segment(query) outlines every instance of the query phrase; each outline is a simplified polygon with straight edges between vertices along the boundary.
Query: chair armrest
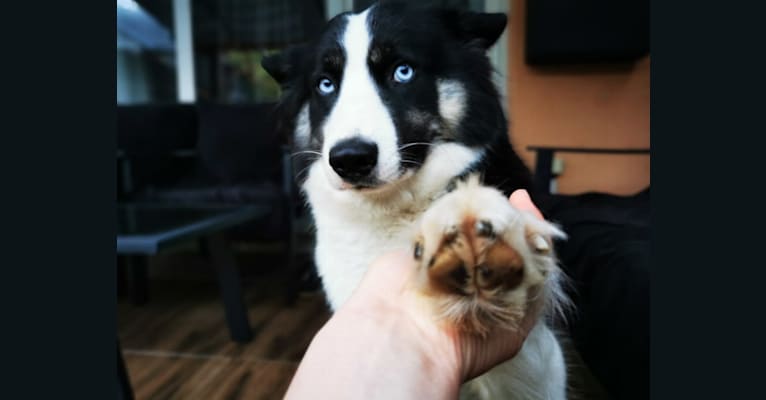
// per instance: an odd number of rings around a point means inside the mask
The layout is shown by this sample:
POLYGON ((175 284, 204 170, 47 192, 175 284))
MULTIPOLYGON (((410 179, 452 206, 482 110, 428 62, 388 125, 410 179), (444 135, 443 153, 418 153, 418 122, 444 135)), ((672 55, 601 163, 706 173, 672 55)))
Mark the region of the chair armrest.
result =
POLYGON ((564 147, 542 146, 528 146, 527 150, 536 151, 536 159, 534 175, 534 182, 536 189, 542 192, 549 193, 550 189, 550 183, 553 178, 552 167, 555 152, 578 153, 603 154, 619 154, 636 155, 649 154, 651 149, 645 148, 596 148, 564 147))

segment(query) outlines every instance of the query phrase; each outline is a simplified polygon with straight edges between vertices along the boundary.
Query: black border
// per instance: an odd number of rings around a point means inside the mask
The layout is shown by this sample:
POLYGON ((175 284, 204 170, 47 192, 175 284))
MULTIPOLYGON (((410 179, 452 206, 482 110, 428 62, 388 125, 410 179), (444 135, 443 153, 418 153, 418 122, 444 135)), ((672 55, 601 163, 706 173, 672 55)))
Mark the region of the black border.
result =
POLYGON ((764 131, 763 79, 766 68, 761 62, 764 32, 755 32, 755 27, 762 26, 763 12, 724 2, 693 2, 681 3, 653 1, 651 7, 651 141, 652 154, 651 389, 652 399, 738 399, 763 397, 763 332, 759 327, 761 323, 760 295, 766 290, 759 232, 760 224, 754 214, 763 207, 756 190, 763 181, 759 160, 763 159, 762 147, 748 143, 748 139, 762 136, 764 131))
MULTIPOLYGON (((6 45, 2 66, 6 77, 2 174, 4 208, 3 303, 2 345, 6 368, 3 392, 12 397, 106 399, 116 397, 114 341, 116 337, 115 232, 115 3, 99 2, 17 2, 6 7, 3 28, 6 45)), ((761 194, 741 190, 761 185, 759 146, 751 146, 743 139, 763 136, 763 64, 752 57, 762 55, 762 34, 752 29, 762 25, 762 13, 719 2, 651 2, 652 257, 652 397, 657 399, 708 398, 758 398, 761 392, 762 344, 760 299, 765 283, 757 232, 761 225, 754 215, 761 207, 761 194)))
POLYGON ((4 374, 3 397, 105 399, 115 398, 117 388, 115 343, 116 339, 115 230, 115 91, 116 15, 114 2, 35 2, 8 3, 3 24, 4 116, 2 163, 4 253, 1 259, 3 312, 2 335, 4 374))

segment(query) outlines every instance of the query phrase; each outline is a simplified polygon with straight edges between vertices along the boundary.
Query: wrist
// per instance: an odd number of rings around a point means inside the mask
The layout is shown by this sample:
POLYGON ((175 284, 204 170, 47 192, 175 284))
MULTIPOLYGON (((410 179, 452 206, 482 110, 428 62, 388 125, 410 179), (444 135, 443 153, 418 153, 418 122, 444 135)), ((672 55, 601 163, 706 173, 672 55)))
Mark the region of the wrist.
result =
POLYGON ((321 336, 334 337, 343 329, 346 336, 346 345, 357 346, 357 360, 359 354, 364 354, 361 362, 366 365, 354 372, 362 377, 361 382, 366 382, 371 385, 370 390, 377 392, 375 385, 379 383, 385 385, 382 398, 422 398, 451 399, 457 398, 462 379, 462 371, 459 362, 459 351, 452 337, 443 333, 432 321, 423 321, 408 308, 386 302, 376 302, 356 305, 352 302, 340 309, 322 330, 327 329, 321 336), (375 376, 363 376, 367 374, 375 376))

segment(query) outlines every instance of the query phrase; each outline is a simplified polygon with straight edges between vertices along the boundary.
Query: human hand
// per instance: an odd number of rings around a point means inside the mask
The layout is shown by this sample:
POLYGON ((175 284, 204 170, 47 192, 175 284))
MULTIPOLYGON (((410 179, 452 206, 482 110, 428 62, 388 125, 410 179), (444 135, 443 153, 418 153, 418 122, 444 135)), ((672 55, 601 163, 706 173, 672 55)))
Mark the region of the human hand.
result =
MULTIPOLYGON (((417 264, 409 251, 399 251, 385 255, 371 264, 356 291, 315 336, 293 378, 285 399, 331 398, 336 399, 388 399, 457 398, 462 384, 517 354, 540 313, 537 309, 527 309, 524 317, 516 330, 491 329, 485 337, 468 334, 437 319, 429 301, 413 282, 417 264)), ((530 212, 543 219, 525 191, 516 191, 509 198, 515 208, 530 212)))
MULTIPOLYGON (((438 322, 423 297, 412 284, 415 263, 410 252, 400 251, 385 255, 377 260, 371 265, 358 289, 345 306, 338 311, 341 316, 348 314, 371 316, 385 320, 384 324, 399 326, 403 329, 401 335, 415 341, 413 347, 422 349, 432 363, 444 369, 442 373, 456 378, 460 383, 482 374, 498 364, 515 356, 520 349, 529 331, 534 325, 539 315, 540 307, 527 311, 517 330, 503 330, 498 328, 491 331, 484 337, 468 334, 452 327, 438 322)), ((523 190, 517 190, 510 197, 509 201, 515 208, 529 212, 542 219, 542 215, 532 202, 527 192, 523 190)))

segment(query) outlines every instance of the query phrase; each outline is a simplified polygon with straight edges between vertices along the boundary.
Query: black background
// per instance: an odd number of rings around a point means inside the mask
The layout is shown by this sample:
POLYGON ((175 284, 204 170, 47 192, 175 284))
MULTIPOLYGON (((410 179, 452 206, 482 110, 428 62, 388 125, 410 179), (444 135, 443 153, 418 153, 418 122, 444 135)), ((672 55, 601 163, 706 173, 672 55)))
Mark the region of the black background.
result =
MULTIPOLYGON (((109 399, 116 393, 114 341, 116 336, 115 239, 115 10, 111 2, 16 3, 6 5, 6 22, 2 25, 4 96, 2 160, 3 210, 2 298, 3 397, 109 399)), ((764 134, 763 70, 762 11, 741 9, 733 3, 691 2, 683 3, 653 1, 651 7, 652 41, 651 45, 652 233, 652 398, 755 398, 763 391, 761 374, 764 357, 761 300, 766 289, 760 240, 762 197, 760 190, 763 149, 746 142, 764 134)))

